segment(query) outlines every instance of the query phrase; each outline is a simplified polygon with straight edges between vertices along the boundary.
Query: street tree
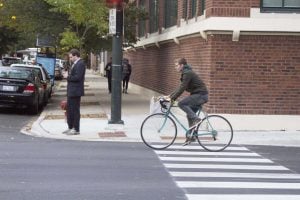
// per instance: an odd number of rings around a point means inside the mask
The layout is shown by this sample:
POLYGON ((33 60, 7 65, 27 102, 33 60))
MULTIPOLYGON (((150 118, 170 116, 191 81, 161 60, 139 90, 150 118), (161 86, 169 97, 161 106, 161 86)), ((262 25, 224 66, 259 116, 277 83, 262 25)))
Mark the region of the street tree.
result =
POLYGON ((88 0, 84 1, 80 0, 44 0, 48 3, 54 7, 49 11, 65 14, 70 22, 61 35, 61 40, 60 44, 64 47, 68 47, 71 48, 75 46, 82 51, 82 47, 86 38, 87 33, 93 28, 97 30, 98 38, 106 34, 108 29, 107 22, 107 10, 105 6, 104 1, 100 0, 88 0))
POLYGON ((18 43, 18 47, 22 46, 29 47, 34 46, 37 35, 49 35, 56 36, 56 39, 59 40, 59 35, 69 23, 65 14, 59 13, 54 13, 49 10, 53 7, 43 0, 0 0, 2 4, 0 15, 1 21, 0 26, 6 26, 15 30, 16 30, 19 35, 20 39, 18 43))

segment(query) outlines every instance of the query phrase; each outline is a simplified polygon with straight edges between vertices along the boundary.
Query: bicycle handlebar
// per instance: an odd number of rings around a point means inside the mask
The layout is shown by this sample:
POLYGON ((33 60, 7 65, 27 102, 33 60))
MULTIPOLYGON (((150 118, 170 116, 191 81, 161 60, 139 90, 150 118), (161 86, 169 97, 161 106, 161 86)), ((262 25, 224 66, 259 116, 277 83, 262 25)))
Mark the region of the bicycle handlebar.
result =
POLYGON ((160 98, 159 101, 162 108, 167 109, 167 107, 166 103, 167 103, 171 102, 163 98, 160 98))

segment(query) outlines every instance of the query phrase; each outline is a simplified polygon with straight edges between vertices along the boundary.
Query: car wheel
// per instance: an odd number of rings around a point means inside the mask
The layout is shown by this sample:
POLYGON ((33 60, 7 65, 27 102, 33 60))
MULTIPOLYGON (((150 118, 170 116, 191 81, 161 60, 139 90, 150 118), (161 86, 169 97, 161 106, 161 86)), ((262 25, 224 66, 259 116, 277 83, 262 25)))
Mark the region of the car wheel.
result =
POLYGON ((39 110, 39 104, 37 101, 36 103, 28 107, 29 113, 33 114, 34 115, 38 114, 39 110))
POLYGON ((39 103, 40 99, 39 96, 37 96, 35 102, 33 104, 28 107, 28 112, 33 115, 34 115, 38 114, 40 106, 40 101, 39 103))

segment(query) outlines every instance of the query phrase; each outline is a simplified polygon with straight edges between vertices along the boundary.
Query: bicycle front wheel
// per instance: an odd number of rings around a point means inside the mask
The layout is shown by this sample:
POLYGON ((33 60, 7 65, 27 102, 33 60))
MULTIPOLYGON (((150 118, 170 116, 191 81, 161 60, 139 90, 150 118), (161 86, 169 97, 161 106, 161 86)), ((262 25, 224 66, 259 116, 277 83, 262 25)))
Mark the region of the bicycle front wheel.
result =
POLYGON ((157 113, 147 117, 143 122, 141 126, 140 131, 141 137, 144 143, 149 147, 153 149, 159 150, 164 149, 168 147, 173 144, 176 138, 177 134, 177 128, 176 124, 173 119, 168 116, 164 116, 166 115, 162 113, 157 113))
POLYGON ((231 125, 227 119, 221 116, 217 115, 210 115, 203 119, 196 129, 198 137, 197 138, 200 145, 206 150, 215 152, 224 150, 225 148, 229 146, 232 140, 233 136, 233 130, 231 125))

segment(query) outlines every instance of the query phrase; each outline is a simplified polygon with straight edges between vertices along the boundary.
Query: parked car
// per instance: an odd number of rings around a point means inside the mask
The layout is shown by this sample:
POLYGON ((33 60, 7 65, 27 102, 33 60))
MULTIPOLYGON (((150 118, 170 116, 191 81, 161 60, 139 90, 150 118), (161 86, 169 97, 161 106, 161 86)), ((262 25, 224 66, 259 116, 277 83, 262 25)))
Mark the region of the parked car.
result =
POLYGON ((39 75, 39 77, 43 86, 44 92, 44 99, 43 97, 44 104, 45 106, 48 102, 49 98, 51 98, 52 90, 52 86, 49 74, 48 73, 44 67, 39 65, 35 65, 17 64, 12 64, 11 67, 22 68, 27 68, 35 70, 39 75))
POLYGON ((3 57, 2 60, 2 66, 10 66, 11 64, 18 63, 22 63, 22 62, 21 58, 15 57, 3 57))
POLYGON ((18 106, 27 107, 29 112, 33 114, 38 114, 39 108, 43 106, 44 89, 38 74, 35 70, 27 68, 0 67, 0 105, 5 106, 18 106))

